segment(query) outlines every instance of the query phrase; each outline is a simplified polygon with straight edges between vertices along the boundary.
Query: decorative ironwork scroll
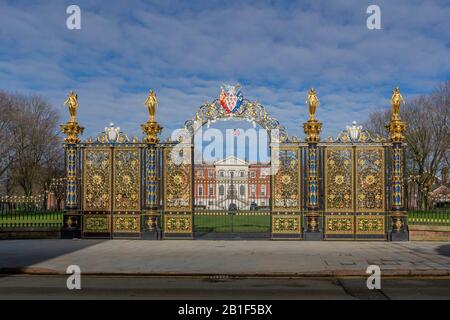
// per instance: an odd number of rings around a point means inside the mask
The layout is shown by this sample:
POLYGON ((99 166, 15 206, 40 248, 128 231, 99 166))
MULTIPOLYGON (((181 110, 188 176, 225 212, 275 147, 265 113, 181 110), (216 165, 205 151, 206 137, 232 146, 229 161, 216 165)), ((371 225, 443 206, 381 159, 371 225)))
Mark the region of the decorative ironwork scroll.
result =
POLYGON ((354 215, 325 215, 325 233, 328 234, 353 235, 354 233, 354 215))
POLYGON ((140 149, 136 148, 114 148, 114 211, 140 211, 140 169, 141 165, 140 158, 140 149))
POLYGON ((84 211, 110 211, 111 207, 111 170, 112 172, 111 163, 111 152, 109 148, 86 148, 84 151, 84 211))
POLYGON ((172 233, 191 233, 193 229, 192 226, 192 216, 190 215, 165 215, 164 220, 164 226, 165 232, 172 233))
POLYGON ((300 176, 301 156, 298 148, 286 149, 277 149, 273 148, 272 152, 279 152, 279 163, 278 170, 273 177, 273 194, 272 207, 273 211, 279 211, 283 212, 288 211, 292 212, 293 211, 299 213, 301 209, 301 181, 300 176))
POLYGON ((351 148, 347 147, 330 147, 325 149, 325 210, 328 212, 353 212, 353 205, 353 152, 351 148))
POLYGON ((88 233, 106 233, 110 232, 110 215, 100 215, 94 214, 96 215, 84 215, 84 221, 83 232, 88 233))
POLYGON ((140 231, 140 216, 134 215, 115 215, 113 219, 113 231, 118 233, 120 232, 127 233, 131 232, 132 233, 139 233, 140 231))
POLYGON ((301 224, 300 215, 274 215, 272 218, 272 232, 276 234, 281 234, 285 233, 294 234, 299 234, 301 231, 301 224))
POLYGON ((356 212, 385 212, 385 192, 384 169, 384 149, 381 147, 361 147, 356 149, 356 212))
POLYGON ((186 147, 176 146, 178 147, 166 147, 163 152, 164 166, 164 208, 165 212, 172 211, 178 212, 183 211, 192 211, 192 162, 191 147, 190 145, 186 147))
POLYGON ((356 234, 363 234, 372 235, 377 234, 384 235, 385 231, 385 219, 386 219, 384 215, 356 215, 356 234))
POLYGON ((210 103, 206 103, 201 106, 196 113, 195 117, 185 122, 185 129, 192 135, 194 135, 197 129, 205 124, 219 120, 224 119, 226 120, 232 118, 234 119, 248 121, 254 123, 258 123, 259 125, 270 133, 273 130, 278 130, 279 141, 282 142, 290 141, 295 142, 299 141, 299 138, 295 136, 289 137, 286 128, 278 122, 279 121, 267 113, 265 109, 261 104, 244 99, 243 100, 238 110, 233 113, 229 113, 222 106, 218 98, 210 103))

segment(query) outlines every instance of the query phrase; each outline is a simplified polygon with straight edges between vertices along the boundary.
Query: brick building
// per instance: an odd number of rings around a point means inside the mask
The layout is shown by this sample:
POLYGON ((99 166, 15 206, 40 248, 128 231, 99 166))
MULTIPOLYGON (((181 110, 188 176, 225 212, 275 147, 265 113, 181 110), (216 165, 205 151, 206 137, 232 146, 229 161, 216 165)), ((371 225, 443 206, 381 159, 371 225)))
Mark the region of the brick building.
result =
POLYGON ((253 210, 257 208, 266 207, 270 205, 270 164, 249 163, 234 156, 230 156, 225 159, 210 163, 196 164, 194 167, 194 192, 195 204, 198 208, 202 208, 216 210, 228 210, 231 204, 242 210, 253 210))

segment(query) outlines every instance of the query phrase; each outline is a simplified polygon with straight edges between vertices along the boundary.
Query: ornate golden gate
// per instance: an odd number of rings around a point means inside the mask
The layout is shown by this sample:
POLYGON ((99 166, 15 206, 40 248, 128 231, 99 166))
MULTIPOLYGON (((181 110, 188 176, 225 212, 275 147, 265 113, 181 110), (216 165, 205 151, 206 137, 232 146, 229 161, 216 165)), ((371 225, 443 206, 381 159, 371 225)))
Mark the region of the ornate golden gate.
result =
POLYGON ((302 189, 302 170, 301 170, 303 146, 299 143, 294 143, 285 143, 280 146, 272 146, 272 158, 277 157, 279 159, 272 159, 272 163, 278 162, 278 167, 275 174, 272 177, 272 199, 271 203, 272 217, 272 238, 277 239, 294 239, 302 237, 302 210, 303 206, 302 189))
POLYGON ((165 238, 193 238, 193 170, 193 161, 192 157, 193 147, 191 144, 178 143, 176 144, 166 144, 163 148, 163 185, 164 235, 165 238))
POLYGON ((303 124, 305 135, 304 142, 295 136, 289 137, 284 127, 275 119, 269 115, 261 104, 237 97, 242 105, 234 110, 226 109, 222 101, 215 100, 200 107, 193 119, 187 121, 181 133, 175 139, 160 143, 158 138, 161 128, 155 119, 157 102, 155 93, 151 91, 145 103, 150 115, 149 120, 141 126, 145 135, 143 140, 136 138, 130 139, 117 128, 110 126, 95 139, 80 140, 78 136, 83 132, 76 119, 78 104, 77 95, 71 92, 67 101, 71 116, 69 121, 61 127, 65 135, 65 152, 67 179, 63 237, 124 237, 154 239, 194 238, 195 212, 193 191, 194 181, 193 136, 198 128, 212 121, 235 118, 257 123, 270 134, 271 165, 270 227, 272 239, 337 240, 369 239, 374 240, 408 240, 404 182, 404 132, 407 125, 398 117, 402 98, 397 87, 391 98, 392 118, 388 126, 389 139, 372 136, 354 123, 336 138, 319 139, 322 125, 315 117, 319 101, 313 88, 308 95, 309 119, 303 124))
POLYGON ((387 219, 385 194, 387 185, 385 179, 385 148, 381 140, 376 142, 365 132, 355 133, 355 137, 351 138, 349 132, 345 131, 336 142, 330 142, 323 145, 325 174, 324 182, 325 186, 324 202, 325 212, 324 234, 326 239, 387 239, 386 224, 387 219))
POLYGON ((122 142, 117 146, 113 145, 108 147, 102 142, 94 144, 85 143, 82 149, 83 157, 83 201, 82 205, 83 217, 82 233, 84 237, 140 237, 141 225, 141 148, 137 146, 121 146, 122 142))

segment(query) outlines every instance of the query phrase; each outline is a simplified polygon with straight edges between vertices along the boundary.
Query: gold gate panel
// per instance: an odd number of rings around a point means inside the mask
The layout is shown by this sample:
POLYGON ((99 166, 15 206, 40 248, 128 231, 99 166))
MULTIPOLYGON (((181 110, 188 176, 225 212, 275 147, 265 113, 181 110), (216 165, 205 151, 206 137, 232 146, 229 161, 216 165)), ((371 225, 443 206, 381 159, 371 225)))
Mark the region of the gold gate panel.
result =
POLYGON ((353 161, 353 152, 351 147, 334 147, 325 149, 325 212, 353 212, 353 188, 354 184, 353 161))
POLYGON ((354 220, 354 215, 349 215, 343 214, 345 215, 325 215, 325 233, 329 235, 334 235, 332 234, 339 235, 353 235, 355 231, 354 220))
POLYGON ((164 148, 163 154, 164 164, 164 208, 165 212, 169 212, 192 211, 192 171, 191 146, 187 147, 170 147, 164 148))
POLYGON ((386 227, 385 218, 385 157, 383 147, 365 146, 359 146, 355 148, 339 146, 340 147, 326 147, 325 152, 325 220, 324 229, 326 238, 341 239, 352 239, 356 238, 373 239, 384 239, 386 227))
POLYGON ((384 235, 385 231, 385 221, 386 219, 384 215, 357 215, 356 218, 356 231, 355 229, 356 234, 367 235, 384 235))
POLYGON ((172 233, 192 233, 193 229, 192 222, 192 215, 175 215, 171 214, 173 215, 165 215, 164 218, 164 226, 165 232, 172 233))
POLYGON ((113 230, 114 232, 129 233, 139 233, 140 231, 140 216, 138 215, 114 215, 113 220, 113 230))
POLYGON ((113 178, 114 186, 114 211, 126 212, 129 211, 140 211, 140 182, 141 172, 140 149, 136 148, 118 148, 114 150, 114 180, 113 178))
POLYGON ((111 174, 112 170, 111 165, 111 150, 108 148, 87 148, 84 150, 83 159, 84 166, 83 175, 84 187, 83 191, 84 195, 84 200, 83 207, 84 211, 111 211, 111 174))
POLYGON ((301 234, 301 208, 302 204, 301 191, 301 152, 298 146, 272 147, 271 151, 272 155, 271 164, 272 170, 276 170, 272 176, 272 191, 271 195, 272 199, 272 236, 279 239, 301 234))
POLYGON ((88 215, 84 215, 84 219, 83 232, 88 233, 109 233, 110 231, 110 215, 101 214, 90 214, 88 215))
POLYGON ((385 212, 385 196, 384 163, 384 149, 380 147, 376 148, 368 147, 362 147, 360 148, 356 148, 356 212, 385 212))
POLYGON ((292 214, 290 215, 273 215, 272 220, 272 233, 277 234, 299 234, 301 231, 301 223, 300 214, 292 214))
MULTIPOLYGON (((278 212, 294 211, 299 213, 301 209, 301 177, 300 173, 301 157, 299 148, 291 149, 277 149, 273 148, 272 153, 278 152, 279 156, 278 161, 279 164, 276 173, 273 177, 272 207, 273 211, 278 212)), ((274 167, 274 162, 271 166, 274 167)), ((276 161, 272 159, 272 162, 276 161)))

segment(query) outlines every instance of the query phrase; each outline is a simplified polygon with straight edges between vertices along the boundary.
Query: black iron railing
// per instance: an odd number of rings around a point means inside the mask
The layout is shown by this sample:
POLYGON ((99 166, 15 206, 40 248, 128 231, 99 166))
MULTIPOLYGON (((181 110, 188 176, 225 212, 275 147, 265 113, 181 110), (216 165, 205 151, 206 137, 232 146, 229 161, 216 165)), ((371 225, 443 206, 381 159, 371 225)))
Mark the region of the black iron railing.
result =
POLYGON ((39 195, 37 196, 4 196, 0 197, 0 228, 40 227, 62 227, 63 221, 63 212, 47 207, 45 203, 47 199, 44 195, 39 195))

